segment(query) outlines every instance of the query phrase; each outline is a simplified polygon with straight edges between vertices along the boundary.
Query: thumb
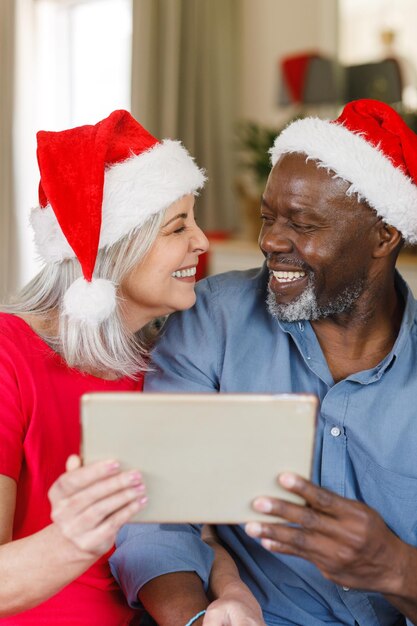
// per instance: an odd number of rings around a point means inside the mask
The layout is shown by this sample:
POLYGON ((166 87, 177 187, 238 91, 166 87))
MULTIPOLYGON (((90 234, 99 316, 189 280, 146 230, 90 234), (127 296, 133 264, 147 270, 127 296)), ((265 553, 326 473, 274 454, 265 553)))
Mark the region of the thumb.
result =
POLYGON ((81 467, 81 460, 79 456, 74 454, 69 456, 66 462, 66 471, 72 471, 81 467))
POLYGON ((227 612, 221 610, 217 606, 212 608, 208 608, 206 613, 204 617, 202 626, 231 626, 231 623, 227 615, 227 612))

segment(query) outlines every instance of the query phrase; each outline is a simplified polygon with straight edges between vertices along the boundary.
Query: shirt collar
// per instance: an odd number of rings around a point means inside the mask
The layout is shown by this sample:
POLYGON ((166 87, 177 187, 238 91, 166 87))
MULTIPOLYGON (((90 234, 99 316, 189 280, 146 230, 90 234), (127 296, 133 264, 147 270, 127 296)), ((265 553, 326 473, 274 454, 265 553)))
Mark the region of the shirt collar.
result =
MULTIPOLYGON (((410 331, 415 321, 417 307, 417 303, 409 287, 396 269, 395 274, 396 288, 402 297, 405 304, 404 311, 399 333, 392 349, 388 355, 374 368, 352 375, 347 379, 365 384, 378 380, 401 352, 409 338, 410 331)), ((333 382, 325 360, 311 324, 307 321, 293 322, 285 322, 278 320, 279 325, 283 331, 291 335, 309 368, 314 370, 326 384, 331 386, 333 382)))
POLYGON ((394 356, 398 356, 402 350, 404 345, 409 340, 409 333, 415 321, 417 308, 417 303, 410 288, 397 270, 395 271, 395 283, 398 291, 402 297, 405 304, 402 322, 400 328, 399 334, 391 352, 394 356))

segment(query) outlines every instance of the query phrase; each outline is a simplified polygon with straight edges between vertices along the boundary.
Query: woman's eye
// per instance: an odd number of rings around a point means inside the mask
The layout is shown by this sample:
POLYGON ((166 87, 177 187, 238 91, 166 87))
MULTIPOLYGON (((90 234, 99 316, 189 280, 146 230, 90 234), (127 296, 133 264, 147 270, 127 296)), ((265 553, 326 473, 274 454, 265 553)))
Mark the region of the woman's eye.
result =
POLYGON ((172 232, 174 232, 174 234, 179 234, 185 231, 186 230, 186 226, 182 226, 172 232))

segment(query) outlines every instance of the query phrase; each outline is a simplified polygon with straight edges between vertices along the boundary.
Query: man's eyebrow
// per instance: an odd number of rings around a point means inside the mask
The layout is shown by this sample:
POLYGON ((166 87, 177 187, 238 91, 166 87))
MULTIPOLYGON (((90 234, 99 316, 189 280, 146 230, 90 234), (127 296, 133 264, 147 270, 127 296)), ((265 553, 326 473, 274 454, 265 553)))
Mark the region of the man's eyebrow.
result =
POLYGON ((188 217, 188 213, 181 213, 172 218, 162 226, 165 227, 169 225, 172 222, 178 219, 185 219, 188 217))
MULTIPOLYGON (((290 203, 288 207, 293 213, 305 213, 309 211, 310 207, 306 207, 292 203, 290 203)), ((265 196, 261 196, 261 206, 263 206, 272 211, 274 210, 264 197, 265 196)))

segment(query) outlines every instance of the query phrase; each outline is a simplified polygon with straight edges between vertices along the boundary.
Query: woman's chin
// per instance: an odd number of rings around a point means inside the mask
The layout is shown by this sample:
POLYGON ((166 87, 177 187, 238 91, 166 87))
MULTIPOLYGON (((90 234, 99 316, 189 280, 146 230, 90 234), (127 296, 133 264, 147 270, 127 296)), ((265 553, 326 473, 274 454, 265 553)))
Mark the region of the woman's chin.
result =
POLYGON ((194 306, 194 305, 196 301, 196 295, 193 289, 190 293, 185 299, 185 297, 178 301, 177 305, 175 310, 181 311, 186 310, 194 306))

